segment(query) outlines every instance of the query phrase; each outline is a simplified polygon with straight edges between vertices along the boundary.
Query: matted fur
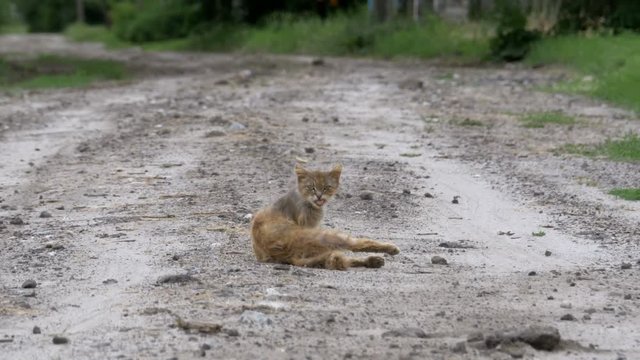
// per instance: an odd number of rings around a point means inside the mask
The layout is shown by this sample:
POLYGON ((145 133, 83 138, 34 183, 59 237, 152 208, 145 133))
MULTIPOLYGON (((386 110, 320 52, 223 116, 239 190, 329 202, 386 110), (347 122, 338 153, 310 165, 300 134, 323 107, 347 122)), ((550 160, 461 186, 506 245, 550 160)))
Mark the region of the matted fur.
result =
POLYGON ((310 171, 296 164, 295 171, 297 179, 297 186, 273 204, 257 213, 252 221, 251 232, 254 253, 259 261, 290 264, 298 266, 316 267, 340 270, 344 270, 350 267, 366 267, 377 268, 384 265, 384 259, 379 256, 371 256, 364 258, 355 258, 344 255, 341 250, 348 250, 356 252, 379 252, 394 255, 400 252, 395 245, 364 238, 354 238, 338 231, 323 229, 319 227, 323 217, 323 207, 338 191, 342 166, 338 165, 327 171, 310 171))

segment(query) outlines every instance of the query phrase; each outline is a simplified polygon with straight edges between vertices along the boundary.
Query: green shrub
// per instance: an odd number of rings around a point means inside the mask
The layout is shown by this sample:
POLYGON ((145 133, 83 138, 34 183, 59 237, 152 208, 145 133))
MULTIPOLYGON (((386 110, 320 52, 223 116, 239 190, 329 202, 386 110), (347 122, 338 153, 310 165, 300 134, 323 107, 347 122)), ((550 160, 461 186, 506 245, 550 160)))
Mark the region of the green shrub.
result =
POLYGON ((492 55, 497 58, 506 61, 517 61, 521 60, 529 53, 532 43, 539 38, 539 33, 531 31, 526 29, 527 19, 523 9, 519 6, 510 2, 503 1, 499 3, 497 12, 498 18, 498 24, 495 37, 491 40, 490 45, 492 55))
POLYGON ((176 0, 169 0, 162 2, 144 2, 140 6, 128 1, 114 3, 112 13, 113 29, 117 36, 124 40, 138 43, 171 39, 188 36, 202 21, 199 4, 176 0))

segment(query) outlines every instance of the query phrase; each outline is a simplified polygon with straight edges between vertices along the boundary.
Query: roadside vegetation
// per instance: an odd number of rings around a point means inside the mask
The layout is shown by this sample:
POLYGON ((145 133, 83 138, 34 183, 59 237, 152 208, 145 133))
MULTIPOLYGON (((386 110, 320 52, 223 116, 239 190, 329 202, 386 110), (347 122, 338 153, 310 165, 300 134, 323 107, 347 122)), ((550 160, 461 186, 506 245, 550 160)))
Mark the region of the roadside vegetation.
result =
POLYGON ((593 157, 596 156, 601 156, 616 161, 626 161, 633 162, 640 161, 640 137, 638 134, 630 133, 620 139, 612 140, 608 140, 601 144, 597 145, 570 144, 563 147, 564 151, 570 153, 593 157))
POLYGON ((576 120, 572 117, 561 112, 541 112, 539 113, 533 113, 524 115, 520 119, 524 127, 531 128, 542 128, 548 124, 571 125, 575 124, 576 120))
POLYGON ((628 201, 640 201, 640 188, 616 188, 618 189, 613 189, 608 193, 610 194, 628 201))
POLYGON ((37 89, 79 87, 87 86, 98 81, 122 80, 128 77, 128 72, 124 65, 115 61, 53 56, 41 56, 37 58, 29 59, 12 57, 6 58, 0 58, 0 89, 10 90, 15 89, 37 89))

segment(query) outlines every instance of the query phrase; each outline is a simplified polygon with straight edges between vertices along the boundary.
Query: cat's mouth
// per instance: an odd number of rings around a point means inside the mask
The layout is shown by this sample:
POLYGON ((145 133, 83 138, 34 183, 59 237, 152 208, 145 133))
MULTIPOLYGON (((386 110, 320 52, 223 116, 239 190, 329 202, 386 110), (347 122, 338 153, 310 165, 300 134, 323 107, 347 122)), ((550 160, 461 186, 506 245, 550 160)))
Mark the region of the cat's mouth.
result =
POLYGON ((316 199, 314 202, 317 206, 322 207, 326 202, 326 200, 324 199, 316 199))

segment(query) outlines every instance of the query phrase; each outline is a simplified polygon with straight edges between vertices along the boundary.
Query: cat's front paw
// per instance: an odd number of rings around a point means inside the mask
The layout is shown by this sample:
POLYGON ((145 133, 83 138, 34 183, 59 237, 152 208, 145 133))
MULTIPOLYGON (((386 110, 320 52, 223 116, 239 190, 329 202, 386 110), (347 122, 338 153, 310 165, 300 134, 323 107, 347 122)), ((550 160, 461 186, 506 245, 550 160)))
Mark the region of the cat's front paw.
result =
POLYGON ((390 255, 395 255, 399 254, 400 251, 398 247, 394 245, 390 244, 389 243, 385 252, 390 255))

